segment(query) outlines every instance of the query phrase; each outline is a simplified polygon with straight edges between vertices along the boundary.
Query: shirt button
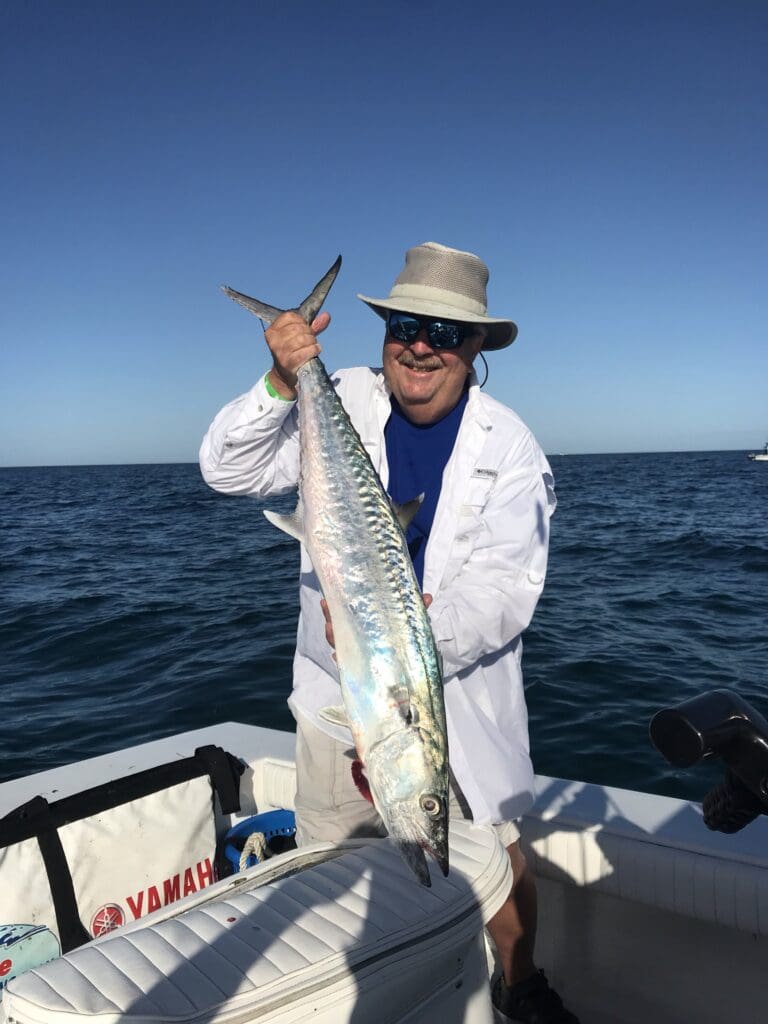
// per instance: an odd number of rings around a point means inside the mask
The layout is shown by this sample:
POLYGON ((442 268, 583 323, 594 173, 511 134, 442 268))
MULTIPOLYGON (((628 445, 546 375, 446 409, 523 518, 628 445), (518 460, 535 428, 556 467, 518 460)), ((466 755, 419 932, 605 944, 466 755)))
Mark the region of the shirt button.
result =
POLYGON ((538 585, 542 583, 544 578, 542 574, 532 570, 528 572, 528 581, 534 585, 538 585))

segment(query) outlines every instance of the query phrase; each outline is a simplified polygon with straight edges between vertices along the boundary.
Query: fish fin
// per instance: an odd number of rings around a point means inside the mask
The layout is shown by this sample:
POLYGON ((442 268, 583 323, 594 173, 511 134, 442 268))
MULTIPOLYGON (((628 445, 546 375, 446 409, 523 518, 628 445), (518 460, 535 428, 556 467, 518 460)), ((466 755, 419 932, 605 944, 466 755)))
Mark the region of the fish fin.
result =
POLYGON ((340 254, 332 266, 319 282, 315 286, 307 297, 300 305, 297 310, 307 323, 311 324, 319 312, 338 274, 342 261, 340 254))
POLYGON ((409 726, 418 722, 418 710, 411 702, 409 691, 405 687, 397 688, 393 686, 389 688, 389 696, 398 713, 405 723, 409 726))
POLYGON ((423 493, 410 501, 401 504, 393 503, 394 513, 402 528, 405 532, 416 515, 424 500, 425 494, 423 493))
MULTIPOLYGON (((340 255, 333 265, 320 281, 316 284, 312 291, 296 310, 308 324, 312 323, 320 310, 337 276, 342 260, 340 255)), ((222 286, 222 290, 233 300, 255 315, 269 327, 284 310, 248 296, 226 286, 222 286)))
POLYGON ((353 760, 351 768, 353 780, 358 790, 364 798, 372 804, 374 803, 369 783, 364 773, 364 766, 361 760, 353 760))
POLYGON ((268 521, 281 530, 293 537, 301 543, 304 543, 305 538, 303 516, 300 508, 298 505, 293 514, 287 515, 265 510, 264 514, 268 521))
POLYGON ((331 724, 344 727, 348 727, 349 723, 345 708, 342 706, 329 706, 320 710, 318 714, 321 719, 331 724))
POLYGON ((222 289, 229 297, 262 320, 269 327, 272 323, 284 310, 267 304, 236 291, 226 286, 222 286, 222 289))

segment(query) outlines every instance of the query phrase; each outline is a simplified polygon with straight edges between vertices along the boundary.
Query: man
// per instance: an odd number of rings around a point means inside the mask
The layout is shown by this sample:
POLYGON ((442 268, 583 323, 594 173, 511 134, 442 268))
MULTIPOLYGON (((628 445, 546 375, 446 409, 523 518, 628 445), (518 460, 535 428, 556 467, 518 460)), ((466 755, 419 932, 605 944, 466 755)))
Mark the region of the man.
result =
MULTIPOLYGON (((556 505, 551 470, 535 439, 515 413, 481 392, 472 367, 479 352, 506 348, 517 336, 514 322, 487 316, 487 266, 475 255, 426 242, 407 251, 405 266, 386 299, 358 296, 386 322, 382 371, 360 366, 334 375, 334 385, 391 497, 398 503, 426 495, 406 535, 443 662, 454 810, 481 823, 493 824, 511 859, 515 881, 508 900, 488 926, 504 966, 493 992, 494 1003, 509 1019, 534 1024, 579 1024, 533 964, 536 917, 536 884, 521 852, 516 822, 531 805, 533 780, 521 670, 521 635, 530 622, 545 579, 550 517, 556 505)), ((339 684, 331 646, 333 635, 308 557, 302 548, 301 604, 290 706, 297 722, 297 835, 300 843, 383 833, 376 811, 356 793, 350 769, 350 735, 321 718, 320 709, 339 704, 339 684)), ((265 333, 274 364, 262 380, 218 414, 203 442, 199 459, 205 480, 218 491, 266 496, 289 492, 298 482, 297 370, 320 351, 316 337, 329 326, 330 315, 321 312, 310 326, 294 311, 280 315, 265 333)))

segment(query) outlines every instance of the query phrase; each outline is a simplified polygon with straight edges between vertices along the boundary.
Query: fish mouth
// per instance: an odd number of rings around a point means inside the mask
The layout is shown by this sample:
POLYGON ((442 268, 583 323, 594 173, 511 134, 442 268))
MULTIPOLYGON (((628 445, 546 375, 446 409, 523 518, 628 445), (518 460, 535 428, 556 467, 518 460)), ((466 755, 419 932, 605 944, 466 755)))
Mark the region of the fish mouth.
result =
POLYGON ((423 821, 421 815, 402 811, 389 816, 389 820, 385 822, 389 836, 397 846, 403 858, 414 873, 421 884, 431 888, 431 879, 426 854, 435 861, 444 877, 449 874, 449 855, 447 821, 447 816, 443 815, 438 819, 423 821))
POLYGON ((366 753, 366 764, 374 802, 387 830, 388 836, 423 886, 432 885, 426 854, 434 859, 444 876, 448 874, 449 866, 448 824, 449 818, 449 796, 447 762, 445 746, 432 739, 427 721, 419 728, 399 728, 373 745, 366 753))

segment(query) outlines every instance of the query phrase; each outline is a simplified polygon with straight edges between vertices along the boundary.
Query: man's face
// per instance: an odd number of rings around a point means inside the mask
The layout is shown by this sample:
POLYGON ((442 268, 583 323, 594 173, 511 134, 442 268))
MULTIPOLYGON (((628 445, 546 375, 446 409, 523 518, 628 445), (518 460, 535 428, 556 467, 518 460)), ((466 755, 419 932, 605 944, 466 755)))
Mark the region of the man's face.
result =
POLYGON ((422 328, 415 340, 409 344, 395 339, 390 333, 386 332, 383 350, 383 367, 385 378, 393 394, 406 415, 413 423, 428 424, 437 421, 449 413, 459 401, 474 360, 484 341, 484 332, 481 328, 455 349, 435 349, 429 344, 426 329, 422 328))

